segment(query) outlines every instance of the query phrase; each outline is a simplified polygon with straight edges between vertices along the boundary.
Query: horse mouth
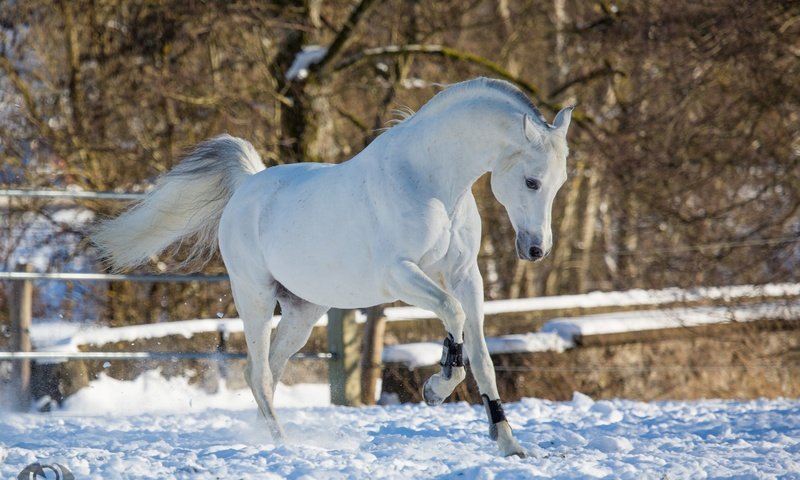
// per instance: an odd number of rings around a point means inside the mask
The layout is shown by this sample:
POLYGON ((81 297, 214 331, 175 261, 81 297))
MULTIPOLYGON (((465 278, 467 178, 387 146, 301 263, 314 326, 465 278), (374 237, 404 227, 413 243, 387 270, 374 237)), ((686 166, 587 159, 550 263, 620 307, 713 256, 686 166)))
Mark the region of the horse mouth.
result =
POLYGON ((545 253, 531 253, 530 249, 525 250, 517 250, 517 256, 520 260, 524 260, 530 262, 540 262, 548 255, 545 253))
POLYGON ((544 250, 543 248, 538 245, 533 245, 523 246, 518 239, 516 247, 518 257, 522 260, 530 261, 535 262, 539 262, 547 256, 549 252, 544 250))
POLYGON ((529 255, 518 253, 518 257, 520 260, 529 261, 535 263, 537 263, 541 261, 544 257, 532 257, 529 255))

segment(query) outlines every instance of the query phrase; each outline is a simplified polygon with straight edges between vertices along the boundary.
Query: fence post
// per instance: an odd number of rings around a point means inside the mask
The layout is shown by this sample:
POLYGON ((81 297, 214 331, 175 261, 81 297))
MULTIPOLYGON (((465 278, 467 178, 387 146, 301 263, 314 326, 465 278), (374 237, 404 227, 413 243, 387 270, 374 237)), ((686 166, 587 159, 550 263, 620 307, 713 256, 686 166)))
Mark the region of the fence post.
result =
POLYGON ((329 309, 328 316, 327 334, 328 340, 328 349, 334 355, 329 364, 329 373, 331 397, 331 403, 335 405, 342 405, 353 406, 360 405, 360 388, 359 361, 360 345, 354 310, 333 309, 329 309))
POLYGON ((367 319, 364 330, 363 353, 361 360, 361 400, 364 405, 374 405, 376 400, 376 393, 377 381, 381 374, 382 357, 386 320, 384 315, 382 306, 375 306, 367 310, 367 319))
MULTIPOLYGON (((11 345, 13 350, 21 352, 31 352, 30 330, 32 319, 33 282, 29 280, 12 281, 11 296, 9 301, 12 339, 11 345)), ((16 393, 16 409, 26 411, 30 402, 30 390, 31 364, 30 360, 21 360, 16 362, 13 378, 13 386, 16 393)), ((15 270, 19 272, 33 272, 32 266, 20 263, 15 270)))

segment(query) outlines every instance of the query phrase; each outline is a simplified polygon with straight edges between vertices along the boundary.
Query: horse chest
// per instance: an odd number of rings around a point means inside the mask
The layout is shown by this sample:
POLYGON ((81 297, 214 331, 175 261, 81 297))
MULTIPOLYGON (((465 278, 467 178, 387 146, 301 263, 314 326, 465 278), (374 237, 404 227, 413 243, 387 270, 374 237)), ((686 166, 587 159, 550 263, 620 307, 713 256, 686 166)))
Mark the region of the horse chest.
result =
POLYGON ((428 225, 430 226, 423 250, 420 256, 420 267, 424 270, 431 270, 440 271, 453 269, 473 258, 480 240, 480 219, 477 214, 477 207, 473 208, 474 201, 470 203, 471 197, 465 197, 449 215, 445 210, 440 210, 437 215, 430 217, 428 225))
POLYGON ((440 232, 435 238, 432 244, 423 254, 420 261, 421 266, 423 267, 435 264, 441 261, 450 249, 453 236, 452 232, 448 229, 440 232))
POLYGON ((472 215, 465 217, 455 217, 451 219, 437 231, 427 249, 422 255, 420 261, 420 267, 425 271, 433 271, 437 272, 452 271, 475 259, 477 252, 477 246, 480 242, 480 228, 471 228, 472 215))

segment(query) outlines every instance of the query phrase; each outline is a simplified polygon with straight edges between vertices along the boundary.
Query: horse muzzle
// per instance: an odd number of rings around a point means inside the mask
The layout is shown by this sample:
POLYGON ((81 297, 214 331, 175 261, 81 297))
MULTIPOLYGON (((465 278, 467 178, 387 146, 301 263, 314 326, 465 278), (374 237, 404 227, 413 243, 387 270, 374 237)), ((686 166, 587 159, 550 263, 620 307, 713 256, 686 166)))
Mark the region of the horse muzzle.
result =
POLYGON ((516 248, 518 257, 523 260, 537 262, 543 259, 549 254, 550 250, 545 248, 542 241, 537 236, 519 235, 516 241, 516 248))

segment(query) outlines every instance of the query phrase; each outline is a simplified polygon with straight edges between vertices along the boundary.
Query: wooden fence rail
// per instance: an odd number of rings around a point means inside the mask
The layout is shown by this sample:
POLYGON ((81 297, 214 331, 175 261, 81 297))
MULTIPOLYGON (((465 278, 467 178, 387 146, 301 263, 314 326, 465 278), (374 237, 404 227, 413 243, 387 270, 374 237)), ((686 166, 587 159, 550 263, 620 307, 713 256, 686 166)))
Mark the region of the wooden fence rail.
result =
MULTIPOLYGON (((228 281, 228 276, 176 275, 142 275, 79 273, 34 273, 29 265, 19 265, 15 272, 0 272, 0 280, 12 280, 12 285, 9 306, 12 339, 10 352, 0 352, 0 360, 15 361, 11 385, 16 393, 15 400, 17 409, 26 410, 30 402, 31 376, 31 360, 154 360, 167 361, 205 359, 221 361, 246 358, 246 353, 216 352, 33 352, 30 334, 31 329, 34 280, 75 281, 204 282, 228 281)), ((295 354, 292 359, 312 359, 328 361, 332 403, 340 405, 360 405, 359 363, 360 353, 354 311, 332 309, 328 314, 328 334, 329 352, 295 354)))

